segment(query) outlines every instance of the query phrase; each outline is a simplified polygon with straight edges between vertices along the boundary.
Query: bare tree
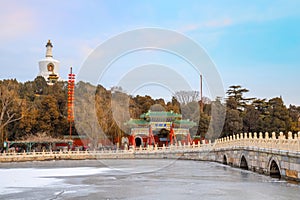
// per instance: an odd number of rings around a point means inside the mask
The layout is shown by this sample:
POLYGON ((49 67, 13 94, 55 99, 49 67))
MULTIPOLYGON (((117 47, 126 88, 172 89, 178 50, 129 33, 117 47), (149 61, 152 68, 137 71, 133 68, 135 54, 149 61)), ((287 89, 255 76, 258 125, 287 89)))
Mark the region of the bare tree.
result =
POLYGON ((23 117, 23 114, 22 109, 24 109, 24 102, 23 100, 19 98, 18 91, 19 86, 17 82, 14 80, 4 80, 0 82, 0 121, 1 145, 3 144, 4 138, 4 128, 9 124, 15 122, 19 120, 23 117))
POLYGON ((199 101, 200 96, 199 91, 178 91, 176 92, 175 92, 174 96, 180 104, 184 104, 184 105, 195 101, 195 102, 199 101))

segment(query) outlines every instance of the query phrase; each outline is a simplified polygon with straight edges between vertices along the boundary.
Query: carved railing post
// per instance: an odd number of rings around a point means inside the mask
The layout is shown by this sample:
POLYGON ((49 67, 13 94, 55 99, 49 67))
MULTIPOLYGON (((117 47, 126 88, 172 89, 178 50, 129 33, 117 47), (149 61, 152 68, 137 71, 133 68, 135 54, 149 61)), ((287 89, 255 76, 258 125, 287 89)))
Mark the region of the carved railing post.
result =
POLYGON ((280 146, 279 144, 279 149, 283 150, 287 150, 286 149, 285 145, 286 147, 285 142, 285 138, 282 131, 281 133, 280 131, 279 136, 279 142, 280 146))
POLYGON ((269 139, 269 133, 267 132, 265 132, 265 139, 269 139))
POLYGON ((252 134, 253 133, 249 132, 249 139, 252 139, 252 134))
POLYGON ((270 148, 270 142, 269 133, 267 132, 265 132, 265 137, 266 147, 269 148, 270 148))
POLYGON ((263 139, 263 135, 262 132, 259 132, 259 139, 263 139))
POLYGON ((255 131, 253 135, 255 135, 253 137, 253 141, 252 139, 253 143, 252 146, 255 147, 257 147, 258 146, 257 141, 257 134, 255 131))
POLYGON ((272 132, 272 139, 276 139, 276 133, 274 132, 272 132))
POLYGON ((244 146, 249 146, 248 142, 249 140, 247 136, 247 133, 245 131, 244 136, 244 146))
POLYGON ((240 146, 240 141, 239 134, 236 134, 236 146, 240 146))
POLYGON ((288 151, 292 151, 294 149, 294 145, 293 136, 291 131, 289 131, 288 134, 287 145, 288 145, 287 149, 288 151))
POLYGON ((259 132, 259 136, 257 142, 257 146, 260 148, 264 148, 263 140, 263 136, 262 132, 259 132))
POLYGON ((273 148, 276 147, 276 133, 274 132, 272 132, 272 136, 271 140, 272 138, 271 143, 271 149, 275 149, 273 148))
POLYGON ((226 147, 230 145, 230 136, 227 136, 226 139, 226 144, 225 142, 224 147, 226 147))
POLYGON ((257 134, 258 133, 254 132, 254 137, 252 138, 257 139, 257 134))
POLYGON ((292 140, 293 139, 292 132, 290 130, 288 133, 288 139, 292 140))

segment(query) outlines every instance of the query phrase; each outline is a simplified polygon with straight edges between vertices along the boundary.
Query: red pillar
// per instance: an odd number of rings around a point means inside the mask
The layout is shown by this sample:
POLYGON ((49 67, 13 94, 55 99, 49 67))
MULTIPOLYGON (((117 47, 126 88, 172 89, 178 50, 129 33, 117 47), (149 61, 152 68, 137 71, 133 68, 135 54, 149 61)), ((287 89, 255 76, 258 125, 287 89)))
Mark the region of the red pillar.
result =
POLYGON ((149 127, 148 143, 149 145, 153 145, 151 144, 155 143, 154 135, 153 134, 151 124, 149 127))

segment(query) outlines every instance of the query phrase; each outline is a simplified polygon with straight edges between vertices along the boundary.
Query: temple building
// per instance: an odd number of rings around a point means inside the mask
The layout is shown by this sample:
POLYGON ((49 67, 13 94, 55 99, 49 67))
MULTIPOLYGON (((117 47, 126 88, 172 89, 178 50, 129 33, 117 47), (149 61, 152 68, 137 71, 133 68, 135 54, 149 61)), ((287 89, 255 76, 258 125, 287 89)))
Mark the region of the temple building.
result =
POLYGON ((145 147, 148 145, 167 146, 173 144, 182 145, 192 143, 192 141, 189 130, 197 124, 195 122, 188 120, 183 120, 181 114, 176 113, 172 111, 167 112, 163 111, 153 111, 149 110, 148 112, 141 115, 139 119, 130 119, 125 125, 129 126, 131 130, 130 134, 129 145, 136 147, 145 147))
POLYGON ((61 79, 59 76, 59 61, 54 59, 53 58, 52 50, 53 46, 50 40, 49 39, 46 45, 46 54, 45 58, 39 61, 39 72, 38 76, 40 76, 44 77, 44 78, 49 85, 53 85, 53 84, 61 79))

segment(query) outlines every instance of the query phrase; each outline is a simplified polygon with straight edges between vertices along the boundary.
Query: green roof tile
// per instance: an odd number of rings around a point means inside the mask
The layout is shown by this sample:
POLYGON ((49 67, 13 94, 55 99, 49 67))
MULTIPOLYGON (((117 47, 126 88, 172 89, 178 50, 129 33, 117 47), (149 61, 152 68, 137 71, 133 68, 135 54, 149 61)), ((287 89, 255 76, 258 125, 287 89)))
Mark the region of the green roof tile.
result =
POLYGON ((165 111, 160 111, 162 112, 156 111, 149 111, 146 113, 144 113, 141 115, 140 116, 141 119, 145 118, 154 117, 169 117, 180 118, 183 116, 180 114, 176 113, 172 111, 167 112, 165 111))

